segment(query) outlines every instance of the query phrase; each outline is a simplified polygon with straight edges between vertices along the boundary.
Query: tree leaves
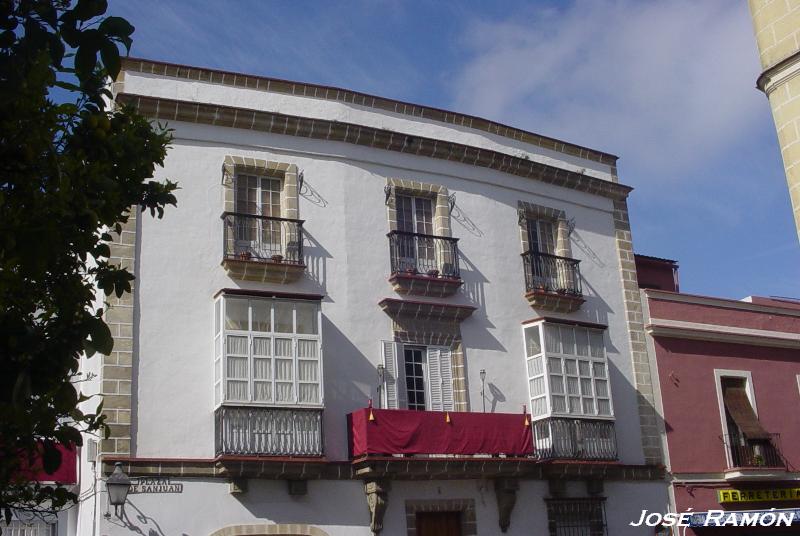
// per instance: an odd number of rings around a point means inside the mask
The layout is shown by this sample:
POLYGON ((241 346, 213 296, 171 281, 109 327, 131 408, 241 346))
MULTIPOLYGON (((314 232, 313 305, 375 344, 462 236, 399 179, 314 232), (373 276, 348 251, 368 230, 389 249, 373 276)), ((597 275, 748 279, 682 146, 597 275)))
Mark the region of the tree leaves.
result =
MULTIPOLYGON (((0 511, 10 516, 10 508, 57 508, 76 498, 68 489, 24 481, 23 462, 41 458, 46 471, 56 471, 61 461, 58 445, 81 445, 83 432, 109 434, 101 404, 94 413, 85 413, 77 406, 88 399, 78 391, 80 356, 112 353, 114 340, 103 318, 109 308, 96 309, 98 300, 116 301, 130 291, 133 275, 126 269, 124 257, 110 243, 125 242, 122 231, 131 209, 163 216, 165 205, 175 205, 176 183, 151 181, 155 168, 163 164, 170 138, 169 130, 151 124, 129 107, 107 110, 108 76, 116 76, 121 69, 120 46, 130 49, 133 27, 120 17, 104 17, 106 0, 38 0, 21 2, 0 0, 0 166, 4 167, 0 184, 0 403, 0 511), (71 102, 53 103, 49 97, 57 87, 72 95, 71 102)), ((119 248, 134 248, 126 242, 119 248)))

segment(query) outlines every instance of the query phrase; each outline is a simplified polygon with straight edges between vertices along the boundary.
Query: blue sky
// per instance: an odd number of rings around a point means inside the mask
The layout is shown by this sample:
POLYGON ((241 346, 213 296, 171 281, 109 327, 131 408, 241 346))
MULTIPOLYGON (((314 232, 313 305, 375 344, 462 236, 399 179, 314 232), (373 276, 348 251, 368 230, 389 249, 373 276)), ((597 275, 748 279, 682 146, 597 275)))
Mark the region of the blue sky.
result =
POLYGON ((217 2, 144 0, 130 1, 111 0, 109 14, 126 17, 136 28, 132 56, 337 86, 472 114, 619 155, 620 181, 635 188, 629 200, 636 251, 679 260, 682 291, 735 298, 753 294, 800 297, 800 246, 795 233, 786 183, 768 101, 754 86, 760 68, 746 2, 729 0, 677 1, 614 0, 505 2, 354 0, 346 2, 275 1, 217 2))

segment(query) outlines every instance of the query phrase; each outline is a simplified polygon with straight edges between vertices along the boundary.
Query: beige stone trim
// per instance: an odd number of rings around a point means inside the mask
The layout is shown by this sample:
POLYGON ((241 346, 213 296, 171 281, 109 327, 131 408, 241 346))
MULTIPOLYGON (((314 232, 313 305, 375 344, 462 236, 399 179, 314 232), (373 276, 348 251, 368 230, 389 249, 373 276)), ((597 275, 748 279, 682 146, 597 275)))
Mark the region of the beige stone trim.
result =
POLYGON ((461 527, 463 536, 472 536, 477 535, 477 526, 475 504, 474 499, 441 499, 439 500, 406 500, 405 504, 407 532, 408 536, 417 536, 416 523, 416 516, 418 512, 461 512, 461 527))
POLYGON ((209 536, 311 536, 328 536, 327 532, 314 526, 305 524, 276 524, 260 523, 258 524, 250 524, 229 526, 215 531, 209 536))
POLYGON ((293 219, 298 219, 299 213, 298 190, 298 167, 294 164, 230 155, 226 155, 222 166, 225 212, 234 212, 234 184, 235 178, 238 173, 281 179, 281 217, 293 219))
POLYGON ((130 104, 146 117, 168 121, 178 121, 219 126, 323 140, 344 142, 362 146, 439 159, 489 169, 613 199, 625 199, 632 189, 615 181, 609 181, 500 152, 473 146, 447 141, 408 135, 404 133, 349 123, 289 115, 250 109, 120 93, 117 97, 118 104, 130 104), (413 138, 414 143, 408 144, 408 138, 413 138))
POLYGON ((451 237, 451 229, 449 195, 448 190, 445 186, 420 182, 406 179, 392 178, 387 178, 387 187, 389 187, 389 196, 387 202, 387 214, 390 231, 397 230, 396 194, 430 198, 433 203, 433 234, 437 236, 451 237))
POLYGON ((616 245, 619 258, 619 267, 623 288, 624 307, 635 386, 637 395, 642 447, 646 464, 658 465, 663 463, 663 455, 655 405, 655 397, 650 362, 648 357, 644 327, 642 306, 635 265, 627 203, 623 201, 614 201, 614 222, 616 245))
MULTIPOLYGON (((131 281, 131 291, 118 298, 114 295, 107 297, 108 305, 104 314, 104 320, 108 325, 114 341, 112 354, 102 356, 102 365, 100 373, 101 386, 100 393, 103 398, 103 413, 110 431, 109 438, 100 440, 98 454, 127 455, 131 453, 131 419, 132 405, 131 401, 132 383, 134 300, 133 290, 138 281, 131 281)), ((134 274, 137 224, 137 207, 131 207, 128 221, 122 225, 120 234, 110 231, 111 236, 109 264, 122 266, 134 274)))
POLYGON ((555 224, 557 233, 556 238, 556 246, 555 255, 563 257, 571 258, 571 246, 569 236, 569 225, 567 220, 565 211, 524 201, 518 201, 518 206, 520 234, 523 252, 528 251, 530 247, 527 225, 527 220, 547 220, 551 221, 555 224))
POLYGON ((123 58, 121 75, 126 71, 139 72, 177 78, 207 82, 236 87, 311 97, 319 99, 343 102, 409 116, 422 118, 470 128, 577 157, 614 166, 618 158, 613 155, 540 135, 477 117, 375 96, 345 89, 323 86, 202 68, 193 67, 141 59, 123 58))

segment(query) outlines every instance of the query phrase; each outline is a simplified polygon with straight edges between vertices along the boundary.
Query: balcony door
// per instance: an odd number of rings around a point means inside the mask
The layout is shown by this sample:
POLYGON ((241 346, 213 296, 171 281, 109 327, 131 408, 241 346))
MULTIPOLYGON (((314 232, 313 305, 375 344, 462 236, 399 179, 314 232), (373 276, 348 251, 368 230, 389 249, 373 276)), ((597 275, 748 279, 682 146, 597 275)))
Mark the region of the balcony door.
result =
MULTIPOLYGON (((396 195, 397 228, 400 232, 427 235, 433 235, 433 213, 432 200, 430 198, 396 195)), ((434 243, 433 239, 425 236, 402 235, 398 236, 398 268, 402 271, 409 270, 422 273, 438 269, 436 259, 434 243)))
POLYGON ((453 512, 417 512, 416 517, 416 536, 462 536, 461 517, 461 512, 455 511, 453 512))
POLYGON ((526 224, 528 235, 529 251, 531 255, 531 268, 534 286, 549 289, 559 288, 558 281, 558 270, 554 259, 546 256, 555 256, 555 227, 552 221, 537 219, 528 219, 526 224))
MULTIPOLYGON (((257 258, 268 259, 275 255, 282 255, 284 250, 283 243, 282 222, 258 217, 236 216, 235 221, 236 253, 246 253, 257 258)), ((280 180, 271 178, 239 174, 236 178, 235 201, 235 213, 254 216, 263 216, 275 218, 281 216, 280 198, 281 188, 280 180)))

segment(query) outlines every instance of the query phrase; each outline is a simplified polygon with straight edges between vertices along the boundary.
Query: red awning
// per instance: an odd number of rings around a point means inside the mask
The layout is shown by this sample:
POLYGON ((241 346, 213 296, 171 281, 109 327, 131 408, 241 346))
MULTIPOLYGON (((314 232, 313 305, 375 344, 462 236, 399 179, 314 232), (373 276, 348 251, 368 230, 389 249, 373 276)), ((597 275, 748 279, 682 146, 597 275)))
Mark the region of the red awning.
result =
POLYGON ((527 415, 521 414, 510 414, 397 410, 383 410, 366 408, 347 415, 350 426, 350 456, 405 454, 451 454, 455 455, 502 454, 513 456, 533 455, 532 434, 527 415), (374 419, 369 418, 371 411, 374 419))

